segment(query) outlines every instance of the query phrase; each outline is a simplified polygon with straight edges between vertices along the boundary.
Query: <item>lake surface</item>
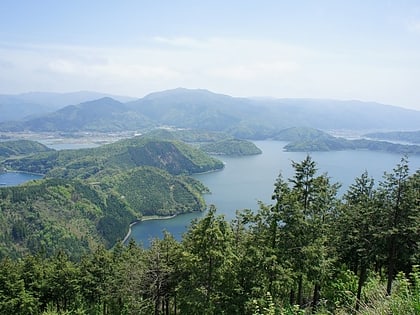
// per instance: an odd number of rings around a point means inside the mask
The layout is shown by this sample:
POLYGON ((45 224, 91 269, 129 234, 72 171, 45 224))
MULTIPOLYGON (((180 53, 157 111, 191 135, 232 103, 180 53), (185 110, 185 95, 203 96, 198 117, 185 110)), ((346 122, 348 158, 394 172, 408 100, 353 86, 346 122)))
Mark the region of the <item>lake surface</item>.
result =
POLYGON ((30 173, 18 172, 8 172, 0 174, 0 187, 15 186, 31 180, 35 180, 43 178, 43 175, 30 173))
MULTIPOLYGON (((245 209, 258 209, 258 201, 270 203, 275 181, 280 171, 285 179, 293 176, 292 161, 299 162, 305 158, 308 153, 300 152, 286 152, 282 150, 286 143, 277 141, 256 141, 254 142, 264 153, 260 155, 244 157, 216 157, 225 162, 225 168, 221 171, 196 175, 192 176, 201 181, 211 190, 212 194, 205 195, 205 199, 208 205, 215 204, 219 214, 223 214, 228 221, 234 218, 236 210, 245 209)), ((350 151, 318 152, 309 153, 317 165, 319 174, 327 172, 333 182, 338 182, 342 184, 340 194, 344 193, 350 184, 366 170, 371 177, 375 178, 376 183, 380 181, 385 171, 390 172, 400 162, 402 155, 381 152, 348 150, 350 151)), ((179 215, 175 218, 166 220, 154 220, 142 222, 132 227, 132 238, 146 246, 151 238, 162 237, 164 229, 176 237, 179 241, 192 219, 202 217, 204 213, 194 213, 192 214, 179 215)), ((420 156, 411 156, 409 160, 410 171, 414 172, 420 168, 420 156)))

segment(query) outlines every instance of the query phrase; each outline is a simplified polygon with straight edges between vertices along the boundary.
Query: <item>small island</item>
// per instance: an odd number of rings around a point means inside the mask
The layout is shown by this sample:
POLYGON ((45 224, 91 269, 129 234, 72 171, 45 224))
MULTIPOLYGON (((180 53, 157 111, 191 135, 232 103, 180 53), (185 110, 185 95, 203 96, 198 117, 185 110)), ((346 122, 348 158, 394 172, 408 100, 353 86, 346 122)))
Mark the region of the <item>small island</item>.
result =
POLYGON ((209 154, 216 155, 238 156, 242 156, 253 155, 261 154, 262 152, 255 144, 251 142, 246 140, 236 139, 225 139, 227 140, 222 140, 206 144, 200 146, 200 149, 204 151, 209 154))

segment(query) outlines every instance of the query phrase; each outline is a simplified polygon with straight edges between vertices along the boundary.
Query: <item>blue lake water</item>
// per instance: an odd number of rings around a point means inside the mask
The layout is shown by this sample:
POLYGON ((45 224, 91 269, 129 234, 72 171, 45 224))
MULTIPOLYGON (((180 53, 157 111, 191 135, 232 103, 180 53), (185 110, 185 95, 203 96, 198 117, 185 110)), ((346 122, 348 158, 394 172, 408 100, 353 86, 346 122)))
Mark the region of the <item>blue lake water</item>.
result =
MULTIPOLYGON (((256 145, 264 152, 260 155, 244 157, 217 157, 226 163, 225 168, 221 171, 210 173, 194 175, 195 178, 201 181, 211 190, 212 194, 206 195, 205 199, 208 205, 215 204, 219 214, 223 214, 228 221, 234 218, 236 210, 243 209, 258 209, 258 201, 271 204, 271 197, 277 176, 281 172, 284 178, 293 176, 292 161, 300 162, 306 157, 307 153, 299 152, 284 152, 283 148, 286 143, 277 141, 255 141, 256 145)), ((317 164, 319 174, 327 172, 333 182, 338 182, 342 184, 340 195, 344 192, 352 182, 366 170, 377 182, 381 180, 385 171, 390 172, 401 160, 401 155, 381 152, 367 151, 351 151, 317 152, 310 153, 311 157, 317 164)), ((173 219, 145 221, 132 227, 132 237, 138 242, 147 246, 151 238, 162 237, 164 230, 168 231, 179 240, 189 225, 192 219, 201 217, 204 213, 195 213, 191 214, 180 215, 173 219)), ((409 165, 412 172, 420 169, 420 156, 409 157, 409 165)))
POLYGON ((15 186, 31 180, 35 180, 40 179, 44 176, 38 174, 19 172, 7 172, 5 173, 1 173, 0 176, 0 187, 15 186))

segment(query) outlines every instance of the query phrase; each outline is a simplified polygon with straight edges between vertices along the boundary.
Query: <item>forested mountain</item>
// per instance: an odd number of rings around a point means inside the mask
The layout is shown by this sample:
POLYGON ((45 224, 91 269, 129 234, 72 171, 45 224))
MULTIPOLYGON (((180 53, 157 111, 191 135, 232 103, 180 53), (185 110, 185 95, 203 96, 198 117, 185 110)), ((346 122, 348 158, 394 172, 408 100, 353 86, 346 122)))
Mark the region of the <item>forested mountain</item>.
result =
POLYGON ((218 141, 201 145, 200 149, 210 154, 217 155, 240 156, 261 154, 262 152, 254 143, 249 141, 237 139, 227 139, 218 141))
POLYGON ((110 97, 121 102, 127 102, 133 100, 133 98, 86 91, 82 91, 78 92, 65 93, 37 92, 32 92, 13 95, 0 95, 0 111, 2 114, 0 117, 0 122, 14 120, 21 120, 33 116, 40 116, 60 109, 69 105, 79 104, 84 102, 91 101, 106 97, 110 97))
POLYGON ((42 116, 24 121, 14 123, 10 122, 4 123, 0 128, 7 129, 15 128, 11 131, 28 130, 37 132, 42 131, 63 131, 67 132, 88 130, 89 131, 130 130, 138 128, 145 128, 153 125, 148 119, 140 114, 130 111, 126 105, 111 98, 107 97, 100 99, 79 104, 80 105, 70 105, 52 113, 42 116))
POLYGON ((225 131, 242 138, 263 138, 270 137, 279 130, 295 126, 301 126, 322 129, 367 129, 402 128, 417 128, 420 112, 381 104, 355 101, 318 100, 312 99, 256 99, 238 98, 217 94, 204 90, 175 89, 151 94, 137 101, 127 103, 136 110, 161 123, 178 127, 210 130, 225 131))
POLYGON ((0 213, 0 256, 19 256, 26 253, 45 251, 50 255, 62 248, 73 257, 80 257, 100 244, 111 247, 127 233, 129 224, 145 215, 173 215, 186 212, 205 210, 205 204, 201 194, 208 190, 199 182, 185 175, 223 168, 223 162, 210 157, 202 151, 176 140, 159 140, 152 137, 141 136, 130 139, 123 140, 97 148, 59 151, 51 150, 42 145, 28 141, 2 142, 15 150, 14 154, 2 161, 2 168, 46 174, 46 178, 17 187, 1 188, 0 213))
POLYGON ((0 142, 0 161, 5 158, 8 158, 12 156, 26 155, 29 154, 43 152, 51 151, 53 150, 44 145, 38 142, 27 140, 16 140, 14 141, 6 141, 0 142))
POLYGON ((142 130, 146 128, 168 125, 179 128, 188 128, 213 131, 223 131, 240 138, 263 139, 274 136, 282 129, 295 126, 311 127, 325 130, 332 129, 364 130, 405 129, 417 129, 420 118, 420 112, 382 104, 357 101, 318 100, 310 99, 254 99, 233 97, 214 93, 204 90, 191 90, 179 88, 150 94, 138 100, 125 103, 112 102, 109 98, 101 99, 68 107, 51 114, 34 119, 17 122, 0 124, 0 130, 68 131, 77 128, 81 130, 113 131, 120 130, 142 130))
POLYGON ((128 230, 129 224, 145 215, 171 215, 204 210, 205 204, 201 194, 205 189, 200 183, 190 178, 171 175, 165 171, 149 167, 142 167, 107 175, 95 182, 63 179, 48 179, 35 181, 18 187, 0 188, 0 257, 20 257, 26 254, 44 252, 48 257, 62 250, 74 259, 79 259, 82 255, 90 252, 100 245, 110 248, 123 239, 128 230))
POLYGON ((2 166, 14 170, 33 172, 44 174, 48 177, 71 178, 88 178, 94 175, 99 176, 112 170, 125 170, 139 166, 153 166, 167 171, 172 174, 188 174, 204 172, 223 168, 222 162, 209 156, 202 151, 179 141, 160 140, 143 136, 140 136, 129 139, 123 140, 96 148, 45 152, 19 158, 14 158, 8 159, 2 162, 2 166))
POLYGON ((327 174, 318 175, 316 165, 309 156, 301 162, 292 162, 295 174, 284 180, 280 174, 274 185, 273 204, 260 204, 259 211, 239 210, 236 219, 229 223, 211 207, 204 218, 193 222, 180 243, 167 234, 163 240, 154 240, 149 250, 131 243, 127 247, 120 244, 130 224, 146 215, 169 215, 205 209, 202 193, 208 190, 188 174, 223 169, 223 163, 180 139, 231 150, 234 136, 258 139, 269 138, 291 142, 287 148, 307 151, 374 147, 406 150, 407 146, 362 140, 352 141, 334 137, 312 127, 328 129, 342 123, 341 128, 410 128, 419 122, 419 112, 366 103, 305 100, 259 100, 236 98, 200 90, 177 89, 150 95, 136 102, 123 103, 107 98, 65 107, 49 115, 1 126, 18 130, 102 130, 135 130, 170 125, 176 132, 159 129, 149 134, 90 149, 52 151, 31 142, 14 142, 14 150, 4 155, 0 168, 45 173, 45 179, 29 182, 19 187, 0 187, 0 314, 93 314, 239 314, 252 315, 317 313, 322 314, 369 313, 371 309, 388 314, 416 314, 419 310, 419 272, 416 264, 420 259, 419 193, 420 171, 409 172, 408 162, 404 159, 376 185, 367 173, 362 174, 341 198, 336 195, 339 185, 331 182, 327 174))
POLYGON ((188 129, 178 130, 155 129, 145 135, 148 137, 164 140, 178 140, 190 143, 198 147, 209 154, 216 155, 239 156, 261 154, 262 152, 253 142, 235 138, 226 133, 220 132, 197 130, 188 129))
POLYGON ((420 146, 416 145, 411 145, 399 144, 382 141, 378 141, 363 139, 359 139, 349 140, 344 138, 331 136, 327 133, 317 129, 301 127, 301 128, 293 127, 280 131, 274 138, 275 140, 290 141, 284 148, 288 151, 313 152, 318 151, 356 150, 367 150, 388 152, 412 155, 420 155, 420 146))
POLYGON ((44 115, 49 112, 57 110, 58 108, 51 107, 47 105, 34 103, 21 99, 15 96, 4 95, 0 95, 0 110, 1 114, 0 118, 0 122, 11 121, 16 121, 20 120, 25 119, 33 115, 44 115))

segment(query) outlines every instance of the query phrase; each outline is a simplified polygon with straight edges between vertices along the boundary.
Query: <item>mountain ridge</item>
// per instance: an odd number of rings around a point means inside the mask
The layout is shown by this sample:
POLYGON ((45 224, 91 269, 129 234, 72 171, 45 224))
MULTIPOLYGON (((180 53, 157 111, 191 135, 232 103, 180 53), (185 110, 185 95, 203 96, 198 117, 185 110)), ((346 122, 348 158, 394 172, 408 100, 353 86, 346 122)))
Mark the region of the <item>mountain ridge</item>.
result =
POLYGON ((79 130, 101 131, 144 130, 148 128, 164 126, 226 132, 238 138, 263 139, 271 137, 283 129, 295 126, 309 127, 324 130, 338 130, 338 129, 379 131, 392 130, 413 130, 418 129, 418 121, 420 121, 420 111, 379 103, 348 100, 346 101, 318 99, 298 99, 284 98, 259 100, 219 94, 203 89, 193 89, 178 88, 149 94, 139 99, 123 103, 115 100, 114 106, 109 106, 106 110, 98 104, 112 102, 110 98, 103 98, 67 107, 67 112, 63 113, 61 109, 49 114, 32 119, 0 124, 0 131, 26 130, 33 131, 69 131, 69 125, 79 130), (93 104, 96 104, 96 112, 85 110, 93 104))

